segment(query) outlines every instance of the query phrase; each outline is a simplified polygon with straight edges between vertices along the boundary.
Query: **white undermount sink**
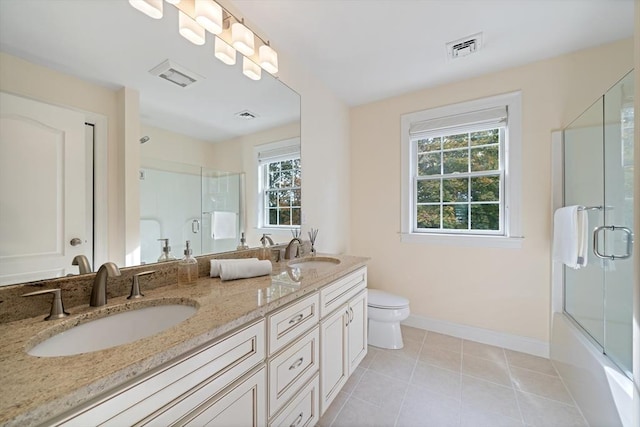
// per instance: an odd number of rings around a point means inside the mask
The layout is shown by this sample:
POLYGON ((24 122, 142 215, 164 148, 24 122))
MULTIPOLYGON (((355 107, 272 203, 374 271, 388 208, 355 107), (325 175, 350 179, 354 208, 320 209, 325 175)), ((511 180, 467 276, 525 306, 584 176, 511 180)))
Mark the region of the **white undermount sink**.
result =
POLYGON ((97 351, 129 343, 156 334, 180 323, 192 316, 198 310, 194 306, 179 304, 170 304, 166 305, 150 306, 113 314, 84 323, 61 332, 32 347, 27 353, 33 356, 48 357, 67 356, 97 351))
POLYGON ((298 268, 302 270, 313 269, 323 269, 333 267, 341 263, 339 259, 331 257, 319 256, 312 256, 314 257, 309 257, 291 260, 287 264, 289 267, 298 268))

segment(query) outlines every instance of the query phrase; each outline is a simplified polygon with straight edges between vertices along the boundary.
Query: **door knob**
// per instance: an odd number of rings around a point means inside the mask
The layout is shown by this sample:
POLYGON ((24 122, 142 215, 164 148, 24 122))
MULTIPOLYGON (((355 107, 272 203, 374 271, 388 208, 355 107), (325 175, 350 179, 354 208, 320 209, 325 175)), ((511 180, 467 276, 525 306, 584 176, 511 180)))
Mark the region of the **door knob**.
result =
POLYGON ((75 247, 82 244, 82 240, 81 239, 76 237, 77 238, 72 238, 70 242, 70 245, 75 247))

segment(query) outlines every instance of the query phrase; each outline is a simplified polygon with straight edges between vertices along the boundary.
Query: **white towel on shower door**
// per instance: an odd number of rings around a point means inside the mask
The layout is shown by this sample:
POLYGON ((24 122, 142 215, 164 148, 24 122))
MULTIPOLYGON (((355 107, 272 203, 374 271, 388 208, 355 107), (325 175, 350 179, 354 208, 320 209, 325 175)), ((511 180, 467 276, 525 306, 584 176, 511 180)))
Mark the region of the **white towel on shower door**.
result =
POLYGON ((554 217, 553 250, 553 259, 566 265, 571 268, 576 269, 584 267, 588 264, 588 216, 583 206, 574 205, 561 208, 556 210, 554 217))
POLYGON ((237 236, 237 213, 224 211, 215 211, 211 213, 212 229, 212 237, 214 240, 227 239, 235 239, 237 236))

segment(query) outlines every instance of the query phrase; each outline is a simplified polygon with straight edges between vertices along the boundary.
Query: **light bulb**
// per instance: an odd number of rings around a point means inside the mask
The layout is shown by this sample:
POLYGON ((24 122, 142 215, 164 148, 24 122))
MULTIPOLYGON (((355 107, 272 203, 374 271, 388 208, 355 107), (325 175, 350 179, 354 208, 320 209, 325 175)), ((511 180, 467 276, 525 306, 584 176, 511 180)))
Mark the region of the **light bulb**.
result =
POLYGON ((162 0, 129 0, 130 5, 136 9, 144 13, 150 17, 156 19, 161 19, 163 15, 163 4, 162 0))
POLYGON ((215 55, 219 60, 228 65, 234 65, 236 62, 236 50, 232 46, 228 44, 223 40, 216 36, 214 49, 215 55))
POLYGON ((249 78, 253 80, 260 80, 261 76, 261 67, 256 64, 245 56, 243 59, 243 74, 249 78))
POLYGON ((195 0, 195 20, 208 31, 214 34, 220 34, 223 29, 223 12, 221 6, 211 0, 195 0))
POLYGON ((277 52, 268 45, 264 45, 259 48, 259 58, 260 66, 267 71, 272 74, 278 73, 278 61, 277 52))
POLYGON ((253 55, 255 51, 254 46, 254 36, 253 32, 246 27, 243 23, 237 22, 231 25, 232 41, 232 45, 237 51, 241 52, 244 56, 249 56, 253 55))
POLYGON ((179 33, 188 40, 193 43, 197 45, 203 45, 205 42, 205 32, 204 28, 200 26, 197 22, 183 12, 179 10, 179 33))

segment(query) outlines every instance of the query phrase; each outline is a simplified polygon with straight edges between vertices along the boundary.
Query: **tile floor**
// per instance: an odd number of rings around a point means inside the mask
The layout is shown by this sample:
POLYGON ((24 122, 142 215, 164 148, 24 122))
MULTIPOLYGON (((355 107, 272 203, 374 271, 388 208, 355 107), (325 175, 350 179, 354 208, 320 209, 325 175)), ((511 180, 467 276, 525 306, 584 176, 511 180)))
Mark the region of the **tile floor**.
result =
POLYGON ((354 427, 367 426, 396 427, 446 426, 467 427, 501 427, 546 426, 551 427, 588 426, 552 364, 547 359, 436 333, 403 326, 404 349, 398 350, 385 350, 370 346, 367 355, 317 425, 323 427, 354 427))

